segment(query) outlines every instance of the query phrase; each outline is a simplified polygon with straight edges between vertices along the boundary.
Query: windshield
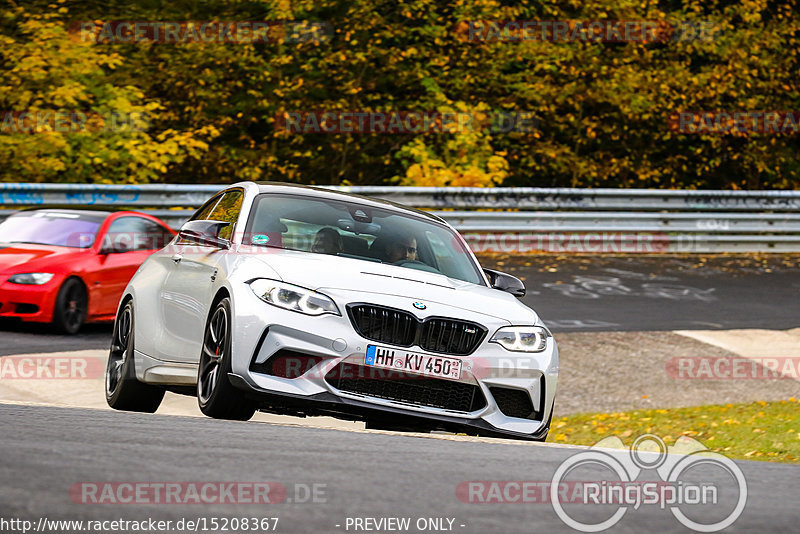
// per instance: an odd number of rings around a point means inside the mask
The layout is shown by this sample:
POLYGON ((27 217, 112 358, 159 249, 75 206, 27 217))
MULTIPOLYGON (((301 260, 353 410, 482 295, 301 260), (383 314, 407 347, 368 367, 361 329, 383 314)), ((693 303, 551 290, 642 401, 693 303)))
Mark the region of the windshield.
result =
POLYGON ((244 244, 275 247, 320 254, 329 254, 372 262, 388 263, 408 268, 441 274, 456 279, 476 284, 484 284, 478 267, 466 250, 460 237, 447 227, 411 214, 407 215, 397 212, 349 202, 301 196, 262 194, 257 197, 251 212, 244 244))
POLYGON ((103 216, 84 216, 79 214, 62 212, 22 212, 9 217, 0 224, 0 242, 9 243, 25 243, 80 248, 88 248, 93 244, 102 221, 103 216))

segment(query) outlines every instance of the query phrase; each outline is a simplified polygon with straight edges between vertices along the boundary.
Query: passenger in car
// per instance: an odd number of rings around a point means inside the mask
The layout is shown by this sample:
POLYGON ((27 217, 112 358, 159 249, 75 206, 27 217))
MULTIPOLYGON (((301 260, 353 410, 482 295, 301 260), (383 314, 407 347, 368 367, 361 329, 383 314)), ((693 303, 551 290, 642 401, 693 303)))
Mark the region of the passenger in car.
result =
POLYGON ((338 254, 342 252, 343 248, 341 235, 334 228, 326 227, 319 230, 316 235, 311 249, 313 253, 332 254, 338 254))
POLYGON ((414 236, 406 236, 402 237, 398 237, 388 243, 385 248, 386 254, 386 258, 389 262, 394 263, 401 261, 417 260, 417 242, 414 236))

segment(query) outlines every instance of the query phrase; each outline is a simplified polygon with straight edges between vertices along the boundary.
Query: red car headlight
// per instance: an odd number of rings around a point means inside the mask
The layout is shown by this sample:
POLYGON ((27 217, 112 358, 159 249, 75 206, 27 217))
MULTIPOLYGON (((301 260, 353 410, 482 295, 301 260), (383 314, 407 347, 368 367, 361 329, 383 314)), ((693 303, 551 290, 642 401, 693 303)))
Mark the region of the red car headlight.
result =
POLYGON ((21 273, 10 276, 7 282, 23 285, 43 285, 50 281, 54 275, 53 273, 21 273))

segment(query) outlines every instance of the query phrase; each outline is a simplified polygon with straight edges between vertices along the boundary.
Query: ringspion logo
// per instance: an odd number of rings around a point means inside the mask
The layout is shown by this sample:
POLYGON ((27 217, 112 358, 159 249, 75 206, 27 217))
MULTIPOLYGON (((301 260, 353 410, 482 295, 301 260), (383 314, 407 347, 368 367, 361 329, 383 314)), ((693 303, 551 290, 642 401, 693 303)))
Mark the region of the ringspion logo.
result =
POLYGON ((620 522, 629 510, 635 510, 644 505, 656 505, 667 509, 684 526, 697 532, 716 532, 732 525, 743 512, 747 499, 747 483, 741 469, 730 459, 720 454, 709 451, 702 443, 686 436, 679 437, 671 451, 660 437, 650 434, 638 436, 627 450, 620 438, 614 436, 604 439, 588 449, 570 457, 557 468, 550 485, 550 502, 559 518, 570 527, 581 532, 599 532, 613 527, 620 522), (574 505, 566 504, 559 499, 559 489, 562 484, 577 481, 581 484, 580 501, 574 505), (600 518, 584 514, 586 505, 603 506, 610 517, 600 518), (599 468, 610 474, 599 481, 595 476, 599 468), (640 481, 639 476, 648 472, 648 480, 640 481), (650 480, 655 475, 659 480, 650 480))

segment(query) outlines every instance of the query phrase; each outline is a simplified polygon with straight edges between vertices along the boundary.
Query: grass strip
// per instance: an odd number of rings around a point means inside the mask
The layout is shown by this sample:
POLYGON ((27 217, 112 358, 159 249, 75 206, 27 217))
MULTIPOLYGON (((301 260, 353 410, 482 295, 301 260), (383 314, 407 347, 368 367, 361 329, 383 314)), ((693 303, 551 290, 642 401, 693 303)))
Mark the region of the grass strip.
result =
POLYGON ((739 404, 712 405, 669 409, 654 409, 615 413, 597 413, 572 415, 553 420, 547 442, 591 445, 608 436, 614 435, 620 437, 629 446, 637 436, 648 433, 660 436, 669 447, 681 436, 688 436, 701 442, 709 449, 733 459, 763 460, 777 462, 800 463, 800 400, 793 397, 788 400, 739 404))

